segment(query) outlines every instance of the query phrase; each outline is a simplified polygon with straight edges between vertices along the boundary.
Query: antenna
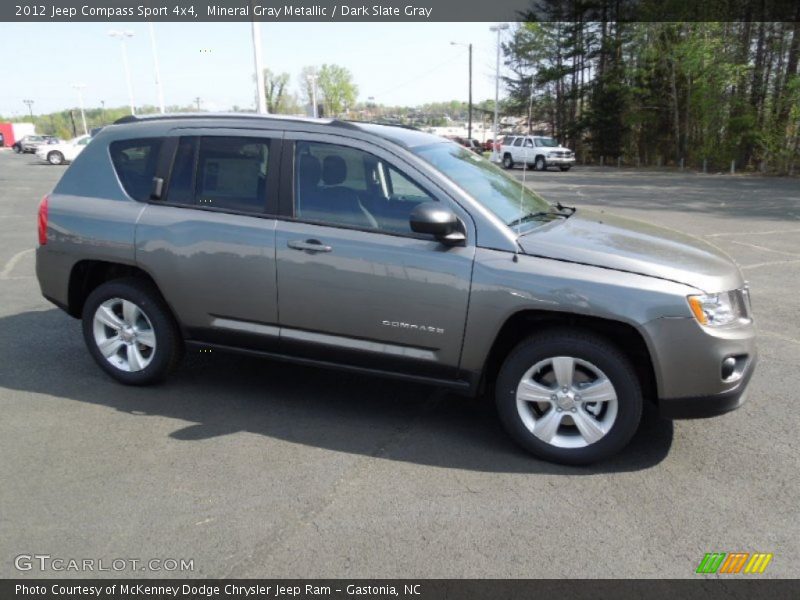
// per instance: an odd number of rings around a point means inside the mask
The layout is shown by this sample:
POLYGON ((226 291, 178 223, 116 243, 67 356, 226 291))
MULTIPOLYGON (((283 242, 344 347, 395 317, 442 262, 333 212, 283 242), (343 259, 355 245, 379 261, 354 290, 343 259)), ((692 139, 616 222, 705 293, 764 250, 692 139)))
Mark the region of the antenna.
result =
MULTIPOLYGON (((522 144, 523 164, 523 171, 522 186, 520 192, 519 209, 520 217, 522 216, 524 191, 526 182, 527 163, 526 148, 525 143, 527 139, 524 139, 522 144)), ((530 121, 532 112, 533 90, 531 87, 529 99, 528 116, 528 131, 525 137, 526 138, 530 135, 530 121)), ((519 237, 521 233, 521 229, 522 219, 519 217, 517 225, 517 236, 519 237)))

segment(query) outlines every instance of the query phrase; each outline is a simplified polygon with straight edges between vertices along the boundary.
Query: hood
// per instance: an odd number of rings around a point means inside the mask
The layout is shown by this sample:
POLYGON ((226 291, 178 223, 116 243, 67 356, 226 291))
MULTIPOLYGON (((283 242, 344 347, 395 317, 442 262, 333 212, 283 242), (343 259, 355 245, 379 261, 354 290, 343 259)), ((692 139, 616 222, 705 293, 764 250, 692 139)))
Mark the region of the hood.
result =
POLYGON ((591 265, 650 276, 686 284, 707 292, 715 292, 736 289, 744 283, 741 274, 735 263, 720 249, 704 241, 679 232, 638 221, 594 211, 580 209, 570 217, 554 221, 522 235, 518 240, 522 250, 528 254, 591 265))

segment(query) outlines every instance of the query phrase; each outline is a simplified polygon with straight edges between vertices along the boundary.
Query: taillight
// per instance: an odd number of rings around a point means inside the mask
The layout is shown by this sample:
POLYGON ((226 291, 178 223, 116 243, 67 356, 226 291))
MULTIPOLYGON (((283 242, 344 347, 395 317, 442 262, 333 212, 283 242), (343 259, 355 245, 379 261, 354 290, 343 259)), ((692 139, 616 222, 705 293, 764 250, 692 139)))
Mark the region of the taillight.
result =
POLYGON ((38 237, 40 245, 45 245, 47 241, 48 206, 49 195, 45 195, 40 203, 38 213, 38 237))

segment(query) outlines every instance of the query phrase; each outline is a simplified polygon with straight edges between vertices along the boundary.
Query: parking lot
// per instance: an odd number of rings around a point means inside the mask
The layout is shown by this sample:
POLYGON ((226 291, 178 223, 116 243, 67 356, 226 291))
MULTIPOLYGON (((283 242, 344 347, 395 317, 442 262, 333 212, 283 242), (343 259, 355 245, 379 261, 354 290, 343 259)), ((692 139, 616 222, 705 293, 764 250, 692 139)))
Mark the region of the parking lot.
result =
POLYGON ((168 383, 154 388, 124 388, 103 374, 84 348, 80 324, 41 298, 34 274, 35 218, 39 199, 52 188, 65 168, 39 164, 34 157, 0 153, 0 576, 81 576, 73 572, 18 572, 13 565, 16 555, 40 553, 67 559, 193 559, 193 572, 122 571, 125 576, 261 577, 691 577, 705 552, 772 552, 775 556, 763 577, 795 577, 800 556, 800 435, 800 317, 800 180, 576 167, 571 172, 527 172, 525 180, 552 202, 593 207, 679 229, 713 242, 735 258, 749 279, 760 335, 761 361, 744 408, 717 419, 669 422, 648 411, 633 443, 614 460, 589 468, 564 467, 537 461, 516 448, 501 429, 490 405, 422 386, 221 354, 191 354, 168 383))

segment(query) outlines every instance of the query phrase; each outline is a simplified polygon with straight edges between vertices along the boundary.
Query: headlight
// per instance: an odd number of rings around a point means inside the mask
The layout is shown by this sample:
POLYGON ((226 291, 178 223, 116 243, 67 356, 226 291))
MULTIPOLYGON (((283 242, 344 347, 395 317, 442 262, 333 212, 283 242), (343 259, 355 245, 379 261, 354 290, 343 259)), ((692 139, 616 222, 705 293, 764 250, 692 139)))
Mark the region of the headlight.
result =
POLYGON ((692 312, 700 324, 711 327, 719 327, 747 320, 749 319, 749 310, 747 304, 745 290, 734 290, 734 291, 712 294, 692 295, 687 297, 692 312))

